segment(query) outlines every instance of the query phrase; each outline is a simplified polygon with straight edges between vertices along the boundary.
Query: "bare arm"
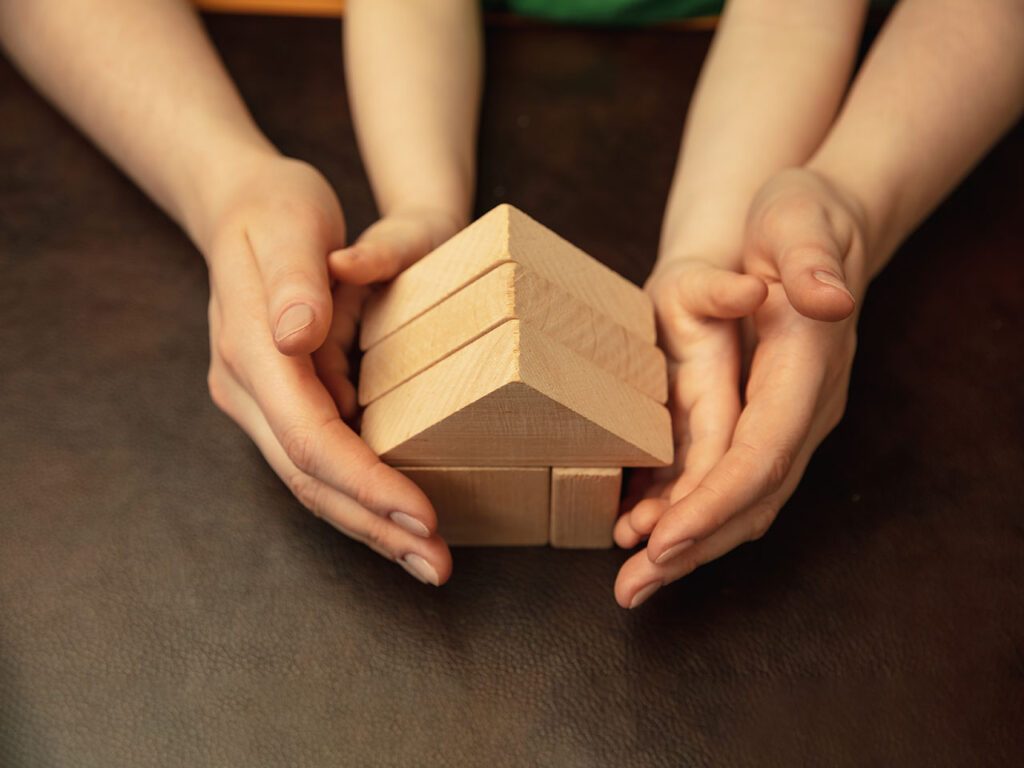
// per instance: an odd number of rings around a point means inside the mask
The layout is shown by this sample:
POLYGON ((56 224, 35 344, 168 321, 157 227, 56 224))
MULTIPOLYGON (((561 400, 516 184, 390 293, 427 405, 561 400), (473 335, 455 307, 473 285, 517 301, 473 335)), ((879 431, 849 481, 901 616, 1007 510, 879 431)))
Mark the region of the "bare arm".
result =
POLYGON ((140 3, 121 0, 0 0, 0 42, 25 75, 200 243, 206 239, 211 212, 222 206, 227 184, 238 168, 274 151, 253 122, 202 29, 195 12, 183 0, 149 0, 140 3))
POLYGON ((427 498, 410 480, 383 464, 340 417, 354 409, 355 394, 340 347, 351 341, 358 297, 343 284, 332 298, 327 269, 328 254, 346 244, 343 212, 331 187, 313 167, 281 156, 256 127, 208 41, 193 9, 183 0, 0 0, 0 42, 25 74, 146 191, 185 228, 206 257, 210 274, 210 392, 214 402, 243 428, 300 501, 338 529, 404 567, 419 580, 439 585, 451 574, 451 554, 436 533, 436 516, 427 498))
POLYGON ((656 499, 638 513, 640 531, 651 531, 646 552, 632 557, 620 575, 616 590, 623 605, 646 598, 652 591, 741 544, 763 535, 796 487, 815 449, 842 417, 856 342, 856 300, 898 245, 1020 115, 1024 98, 1024 4, 1017 0, 978 3, 967 0, 905 0, 894 11, 872 49, 832 130, 809 162, 775 174, 755 195, 747 215, 743 269, 768 284, 768 293, 751 317, 752 353, 743 409, 730 434, 731 446, 698 483, 673 496, 656 499))
POLYGON ((863 207, 867 225, 868 270, 873 273, 880 269, 896 247, 955 186, 1020 115, 1024 104, 1024 4, 1018 0, 975 2, 968 0, 906 0, 899 4, 872 49, 853 86, 847 102, 827 140, 809 163, 810 168, 853 195, 863 207))
POLYGON ((440 209, 462 225, 467 222, 473 197, 475 169, 475 142, 481 90, 482 45, 479 3, 474 0, 439 0, 411 3, 400 0, 352 0, 347 8, 344 30, 347 83, 360 145, 381 214, 386 217, 400 211, 440 209))
POLYGON ((820 144, 831 124, 847 86, 860 37, 867 2, 804 0, 793 2, 766 2, 762 0, 732 0, 727 6, 690 106, 672 189, 665 216, 660 249, 663 260, 680 254, 721 255, 728 266, 739 267, 745 218, 751 201, 759 187, 777 170, 806 161, 820 144))

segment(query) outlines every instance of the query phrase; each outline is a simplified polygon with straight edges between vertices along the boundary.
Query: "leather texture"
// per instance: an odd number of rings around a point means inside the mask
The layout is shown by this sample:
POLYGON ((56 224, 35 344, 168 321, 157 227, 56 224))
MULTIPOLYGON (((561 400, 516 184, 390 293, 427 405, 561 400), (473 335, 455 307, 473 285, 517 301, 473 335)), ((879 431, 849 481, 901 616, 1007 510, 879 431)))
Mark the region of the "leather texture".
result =
MULTIPOLYGON (((453 580, 440 590, 425 586, 302 511, 238 429, 210 403, 205 387, 207 290, 204 263, 185 237, 13 71, 0 61, 0 756, 5 768, 148 766, 350 766, 1013 765, 1024 755, 1024 258, 1024 131, 1016 129, 905 247, 867 296, 847 417, 816 454, 801 486, 769 534, 658 594, 633 613, 616 607, 610 590, 624 552, 538 549, 457 549, 453 580)), ((665 30, 612 31, 513 26, 490 29, 477 212, 507 199, 638 283, 651 266, 682 120, 709 36, 665 30)), ((373 203, 356 151, 339 68, 337 21, 209 17, 209 28, 257 119, 280 148, 322 168, 339 191, 353 234, 373 221, 373 203)))

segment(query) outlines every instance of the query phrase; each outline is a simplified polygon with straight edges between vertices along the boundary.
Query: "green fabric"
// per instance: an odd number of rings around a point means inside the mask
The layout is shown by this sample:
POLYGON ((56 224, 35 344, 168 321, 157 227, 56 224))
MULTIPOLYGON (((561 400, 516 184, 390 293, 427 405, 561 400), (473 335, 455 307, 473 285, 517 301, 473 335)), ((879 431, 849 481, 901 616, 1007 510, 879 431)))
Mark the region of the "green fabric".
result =
MULTIPOLYGON (((725 0, 484 0, 485 8, 555 21, 598 24, 645 24, 703 16, 720 15, 725 0)), ((897 0, 872 0, 871 5, 878 7, 891 7, 897 0)))
POLYGON ((555 21, 602 24, 642 24, 698 16, 717 15, 722 11, 723 0, 490 0, 484 4, 490 9, 507 11, 522 15, 549 19, 555 21))

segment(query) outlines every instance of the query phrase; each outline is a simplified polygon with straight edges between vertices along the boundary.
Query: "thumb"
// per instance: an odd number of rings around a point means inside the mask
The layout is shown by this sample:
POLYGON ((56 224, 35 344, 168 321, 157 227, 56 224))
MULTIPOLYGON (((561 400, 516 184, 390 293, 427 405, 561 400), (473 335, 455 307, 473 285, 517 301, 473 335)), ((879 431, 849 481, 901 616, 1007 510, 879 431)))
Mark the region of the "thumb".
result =
POLYGON ((846 284, 842 260, 836 248, 830 243, 802 245, 785 252, 777 258, 782 283, 790 303, 800 313, 812 319, 827 321, 837 321, 846 318, 853 312, 855 305, 854 296, 846 284))
POLYGON ((328 260, 331 274, 336 280, 355 285, 366 285, 389 280, 425 255, 439 244, 426 222, 403 218, 383 218, 369 227, 352 246, 333 251, 328 260))
POLYGON ((332 302, 326 259, 327 249, 314 236, 269 242, 254 242, 252 248, 261 273, 267 300, 267 315, 272 336, 279 351, 287 355, 310 354, 324 343, 331 324, 332 302))
POLYGON ((847 284, 844 269, 844 256, 846 252, 824 212, 819 216, 796 215, 798 208, 791 216, 786 210, 773 211, 770 215, 758 217, 752 239, 754 255, 770 261, 778 273, 788 299, 794 309, 808 318, 825 321, 837 321, 848 317, 855 309, 855 299, 847 284))

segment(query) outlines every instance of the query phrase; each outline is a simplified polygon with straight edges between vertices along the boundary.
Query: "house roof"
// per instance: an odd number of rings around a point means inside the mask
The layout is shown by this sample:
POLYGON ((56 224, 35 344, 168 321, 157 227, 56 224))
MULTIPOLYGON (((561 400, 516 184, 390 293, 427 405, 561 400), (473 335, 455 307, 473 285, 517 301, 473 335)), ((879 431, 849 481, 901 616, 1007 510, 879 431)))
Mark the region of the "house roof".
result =
POLYGON ((530 269, 628 330, 647 343, 653 344, 656 338, 653 310, 649 297, 636 286, 514 207, 504 204, 496 207, 404 271, 368 301, 361 328, 360 347, 365 350, 373 346, 446 298, 502 263, 516 262, 530 269))
POLYGON ((502 323, 371 403, 363 413, 362 436, 369 446, 390 464, 449 466, 654 466, 670 464, 674 450, 668 409, 528 323, 513 319, 502 323))
POLYGON ((573 295, 518 263, 508 262, 498 266, 420 315, 365 352, 360 369, 359 400, 361 405, 367 405, 504 322, 515 318, 532 326, 656 401, 663 403, 667 400, 667 375, 664 355, 655 345, 644 341, 573 295))

